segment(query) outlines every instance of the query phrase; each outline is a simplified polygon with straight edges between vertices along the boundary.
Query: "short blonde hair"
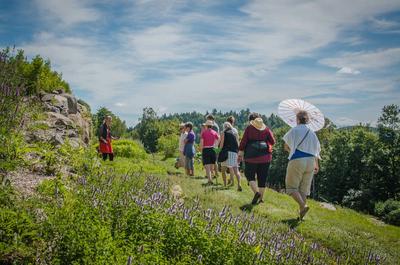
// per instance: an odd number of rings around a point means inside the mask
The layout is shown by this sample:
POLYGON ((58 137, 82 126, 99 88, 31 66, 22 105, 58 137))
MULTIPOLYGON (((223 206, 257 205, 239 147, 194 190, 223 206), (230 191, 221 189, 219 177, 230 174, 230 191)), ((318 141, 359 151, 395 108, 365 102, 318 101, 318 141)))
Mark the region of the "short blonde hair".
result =
POLYGON ((223 126, 224 130, 231 129, 232 129, 232 126, 230 122, 224 122, 223 126))

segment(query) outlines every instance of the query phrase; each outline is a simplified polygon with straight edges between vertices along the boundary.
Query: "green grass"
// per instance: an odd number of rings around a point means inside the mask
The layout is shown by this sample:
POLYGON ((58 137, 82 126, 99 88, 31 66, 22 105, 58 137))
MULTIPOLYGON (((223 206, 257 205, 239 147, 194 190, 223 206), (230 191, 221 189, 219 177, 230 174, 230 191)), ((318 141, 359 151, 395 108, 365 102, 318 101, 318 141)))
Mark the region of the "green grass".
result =
MULTIPOLYGON (((311 209, 303 222, 297 222, 297 204, 287 195, 268 189, 264 198, 265 203, 256 206, 250 210, 255 214, 276 222, 276 229, 291 227, 308 240, 315 241, 339 254, 347 251, 352 248, 360 252, 372 250, 373 252, 385 255, 389 264, 396 264, 400 257, 400 227, 383 224, 371 216, 362 214, 349 209, 336 206, 336 211, 329 210, 322 207, 319 202, 310 199, 308 203, 311 209)), ((107 166, 113 167, 118 172, 122 174, 132 170, 153 174, 169 180, 173 184, 181 185, 185 199, 189 200, 197 196, 205 207, 219 209, 226 205, 232 206, 232 212, 241 213, 240 207, 249 203, 252 198, 252 193, 243 177, 241 183, 243 192, 237 192, 235 186, 224 190, 221 176, 216 180, 220 185, 208 186, 201 185, 206 183, 205 174, 200 165, 196 163, 195 177, 186 177, 182 169, 177 170, 173 167, 174 159, 168 159, 163 161, 161 156, 151 156, 146 160, 140 162, 125 158, 117 158, 113 163, 105 162, 107 166)))

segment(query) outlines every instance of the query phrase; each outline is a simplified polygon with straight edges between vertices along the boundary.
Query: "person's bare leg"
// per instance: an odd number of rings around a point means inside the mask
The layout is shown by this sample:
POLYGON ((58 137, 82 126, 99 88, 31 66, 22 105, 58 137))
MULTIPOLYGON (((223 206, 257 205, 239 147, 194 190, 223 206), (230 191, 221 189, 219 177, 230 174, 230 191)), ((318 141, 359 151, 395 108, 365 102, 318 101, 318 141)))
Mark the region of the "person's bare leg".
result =
POLYGON ((300 219, 302 220, 306 214, 308 212, 309 208, 306 202, 307 200, 307 195, 301 192, 300 193, 300 194, 302 198, 304 203, 304 207, 302 209, 300 206, 300 219))
POLYGON ((307 206, 307 202, 306 204, 307 199, 307 195, 301 192, 300 193, 305 206, 307 206))
POLYGON ((226 180, 226 167, 224 166, 222 166, 222 177, 224 185, 225 187, 227 183, 226 180))
POLYGON ((216 163, 213 165, 215 177, 217 178, 218 176, 218 164, 216 163))
POLYGON ((263 199, 264 194, 265 190, 265 188, 259 188, 260 197, 259 200, 262 201, 263 199))
POLYGON ((253 192, 255 193, 259 192, 256 182, 257 181, 250 181, 249 184, 253 192))
POLYGON ((236 176, 238 184, 238 189, 241 189, 241 177, 240 172, 238 167, 234 167, 232 168, 235 176, 236 176))
POLYGON ((297 191, 294 192, 290 194, 294 200, 298 203, 300 210, 301 211, 303 211, 305 207, 306 206, 301 194, 297 191))
POLYGON ((212 168, 212 165, 205 165, 204 168, 205 166, 206 173, 208 180, 208 182, 212 182, 212 176, 211 172, 212 168))
POLYGON ((231 166, 229 169, 230 179, 230 185, 234 186, 234 177, 235 175, 234 170, 231 166))

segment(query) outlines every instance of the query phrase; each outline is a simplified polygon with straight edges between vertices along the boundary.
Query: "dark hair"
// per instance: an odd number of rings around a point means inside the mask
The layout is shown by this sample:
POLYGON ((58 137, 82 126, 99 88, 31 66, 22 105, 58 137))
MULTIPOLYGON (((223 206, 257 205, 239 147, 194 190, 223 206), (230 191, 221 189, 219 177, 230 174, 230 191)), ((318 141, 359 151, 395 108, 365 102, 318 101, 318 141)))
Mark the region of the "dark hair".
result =
POLYGON ((249 121, 255 120, 255 119, 260 117, 260 114, 254 112, 250 114, 248 118, 249 121))
POLYGON ((232 126, 234 124, 235 120, 234 116, 229 116, 227 119, 227 120, 232 126))
POLYGON ((185 122, 185 128, 189 128, 191 131, 193 128, 193 124, 191 122, 187 122, 186 124, 185 122))
POLYGON ((309 116, 307 111, 299 111, 296 115, 297 119, 298 119, 300 124, 307 124, 309 121, 309 116))
POLYGON ((215 120, 214 116, 211 114, 210 114, 206 116, 206 119, 209 120, 215 120))

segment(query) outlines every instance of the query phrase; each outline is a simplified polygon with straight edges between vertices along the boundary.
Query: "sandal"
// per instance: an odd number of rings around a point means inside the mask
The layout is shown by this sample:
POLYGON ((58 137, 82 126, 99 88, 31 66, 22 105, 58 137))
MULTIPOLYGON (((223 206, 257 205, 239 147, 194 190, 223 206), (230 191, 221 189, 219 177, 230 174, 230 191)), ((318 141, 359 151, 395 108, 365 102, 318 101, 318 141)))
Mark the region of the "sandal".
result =
POLYGON ((309 210, 309 207, 307 206, 305 206, 303 210, 300 211, 300 220, 303 220, 304 217, 309 210))

